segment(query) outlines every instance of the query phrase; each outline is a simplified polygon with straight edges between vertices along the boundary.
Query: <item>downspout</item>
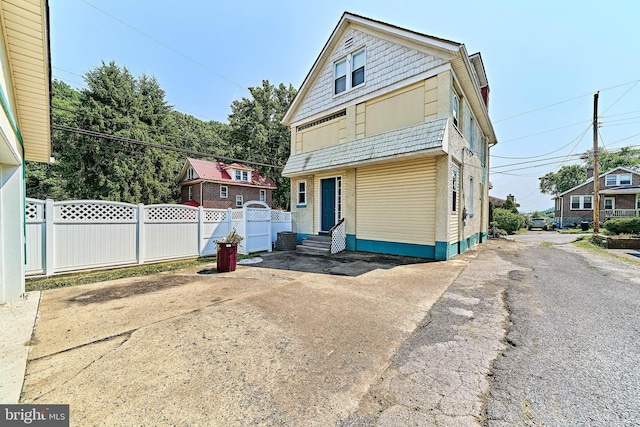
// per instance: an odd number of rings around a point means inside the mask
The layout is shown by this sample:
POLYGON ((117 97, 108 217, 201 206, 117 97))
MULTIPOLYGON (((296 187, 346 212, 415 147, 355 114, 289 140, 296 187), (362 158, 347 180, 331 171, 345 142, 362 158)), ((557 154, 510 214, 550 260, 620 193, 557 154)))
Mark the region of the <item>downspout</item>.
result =
POLYGON ((6 97, 4 91, 0 85, 0 102, 5 113, 10 123, 12 129, 21 146, 22 156, 22 179, 23 189, 22 193, 23 197, 23 246, 25 265, 26 263, 27 254, 26 239, 26 166, 24 142, 21 134, 14 117, 11 111, 6 97))
POLYGON ((564 200, 563 196, 561 197, 560 198, 560 202, 561 206, 560 213, 561 214, 560 219, 560 229, 564 228, 563 227, 563 219, 564 215, 563 214, 564 200))

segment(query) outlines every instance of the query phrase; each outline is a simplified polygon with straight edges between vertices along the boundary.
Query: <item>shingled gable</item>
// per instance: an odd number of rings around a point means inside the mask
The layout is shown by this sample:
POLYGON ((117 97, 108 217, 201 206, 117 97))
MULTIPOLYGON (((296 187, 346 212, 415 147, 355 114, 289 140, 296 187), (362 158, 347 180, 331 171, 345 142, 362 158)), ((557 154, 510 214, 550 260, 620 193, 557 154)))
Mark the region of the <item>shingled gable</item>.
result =
MULTIPOLYGON (((477 116, 479 125, 485 134, 489 136, 489 145, 495 145, 497 141, 493 127, 489 118, 487 106, 488 102, 488 87, 482 66, 482 62, 479 52, 469 56, 464 44, 424 34, 345 11, 303 82, 298 92, 284 116, 282 122, 287 125, 297 124, 315 119, 315 115, 300 114, 301 107, 326 65, 341 39, 349 28, 354 27, 419 51, 442 58, 446 62, 450 62, 453 69, 456 73, 465 92, 476 92, 477 96, 468 98, 473 108, 483 112, 477 116), (487 88, 486 93, 482 93, 480 88, 487 88), (478 70, 482 70, 479 76, 478 70)), ((335 111, 344 108, 344 99, 336 102, 335 111)), ((318 118, 331 114, 332 108, 322 110, 318 118)), ((365 99, 354 90, 352 97, 360 102, 365 99)), ((379 95, 379 91, 375 90, 366 97, 373 97, 379 95)))
POLYGON ((233 185, 255 186, 255 187, 275 189, 276 186, 274 182, 259 171, 244 165, 238 163, 228 164, 221 162, 213 162, 195 159, 191 158, 187 158, 184 166, 179 176, 179 180, 180 185, 191 184, 203 181, 218 182, 233 185), (240 181, 232 179, 228 171, 232 169, 250 171, 251 172, 251 181, 240 181), (196 175, 193 179, 185 180, 188 167, 192 167, 196 175))
MULTIPOLYGON (((623 172, 632 174, 640 177, 640 172, 636 170, 624 167, 616 167, 612 169, 599 175, 599 178, 603 178, 604 176, 612 174, 618 172, 623 172)), ((575 191, 576 190, 593 182, 594 178, 590 177, 580 184, 564 192, 559 194, 552 199, 560 198, 566 195, 575 191)), ((590 189, 591 195, 593 192, 593 188, 590 189)), ((602 188, 600 193, 603 193, 604 191, 602 188)), ((623 187, 629 187, 628 185, 623 187)))

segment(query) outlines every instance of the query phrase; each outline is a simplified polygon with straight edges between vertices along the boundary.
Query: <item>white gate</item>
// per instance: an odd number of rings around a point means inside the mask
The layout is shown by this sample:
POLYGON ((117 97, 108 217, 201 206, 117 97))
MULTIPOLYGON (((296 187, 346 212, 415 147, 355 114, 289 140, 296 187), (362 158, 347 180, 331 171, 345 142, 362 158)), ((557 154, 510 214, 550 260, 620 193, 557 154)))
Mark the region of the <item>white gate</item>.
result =
POLYGON ((272 251, 271 230, 271 210, 266 203, 257 201, 249 201, 243 205, 245 216, 245 225, 246 229, 245 244, 245 249, 247 253, 266 251, 272 251), (257 205, 261 207, 248 207, 257 205))

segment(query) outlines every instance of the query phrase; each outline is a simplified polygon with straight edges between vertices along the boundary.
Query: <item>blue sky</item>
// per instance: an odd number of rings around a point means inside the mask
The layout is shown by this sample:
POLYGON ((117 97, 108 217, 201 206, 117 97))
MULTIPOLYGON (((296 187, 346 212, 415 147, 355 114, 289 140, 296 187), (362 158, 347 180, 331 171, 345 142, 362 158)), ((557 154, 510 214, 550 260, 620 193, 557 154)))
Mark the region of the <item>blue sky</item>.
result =
POLYGON ((492 195, 503 198, 514 193, 522 211, 542 210, 553 206, 551 198, 538 192, 538 177, 578 161, 575 155, 593 147, 592 130, 587 130, 593 115, 593 94, 600 89, 601 142, 609 150, 640 143, 640 36, 637 19, 640 14, 640 2, 627 0, 597 1, 472 1, 440 2, 430 1, 324 0, 320 2, 238 0, 234 1, 196 0, 50 0, 53 77, 80 88, 84 72, 111 60, 137 74, 155 75, 166 94, 167 101, 177 109, 201 118, 227 122, 231 101, 250 96, 246 87, 259 86, 264 78, 274 84, 286 83, 298 88, 345 10, 402 27, 465 44, 469 53, 481 52, 490 83, 490 113, 499 142, 492 151, 492 195))

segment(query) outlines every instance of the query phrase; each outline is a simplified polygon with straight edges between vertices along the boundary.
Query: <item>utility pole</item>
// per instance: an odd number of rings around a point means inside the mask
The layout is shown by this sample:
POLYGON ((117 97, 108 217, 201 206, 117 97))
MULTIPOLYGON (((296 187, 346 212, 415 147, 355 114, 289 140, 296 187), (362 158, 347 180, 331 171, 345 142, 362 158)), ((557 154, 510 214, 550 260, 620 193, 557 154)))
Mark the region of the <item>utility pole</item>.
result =
POLYGON ((593 186, 594 190, 593 205, 594 234, 599 232, 599 206, 600 202, 599 193, 600 188, 599 177, 599 164, 598 141, 598 104, 599 92, 594 93, 593 123, 593 162, 594 160, 593 169, 593 186))

